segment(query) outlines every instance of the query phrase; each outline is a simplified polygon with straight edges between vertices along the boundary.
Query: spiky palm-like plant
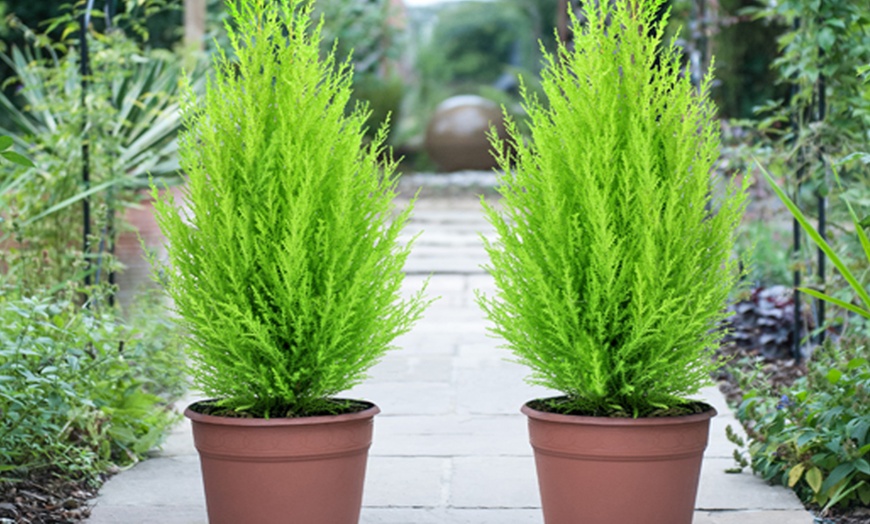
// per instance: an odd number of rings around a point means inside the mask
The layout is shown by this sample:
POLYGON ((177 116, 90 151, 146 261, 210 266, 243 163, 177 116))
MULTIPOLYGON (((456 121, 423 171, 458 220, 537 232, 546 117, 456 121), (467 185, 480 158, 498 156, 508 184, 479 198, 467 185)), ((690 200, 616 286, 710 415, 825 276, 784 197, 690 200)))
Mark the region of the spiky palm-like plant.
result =
POLYGON ((320 27, 311 28, 311 1, 296 0, 245 0, 226 3, 231 13, 228 36, 237 58, 232 62, 222 50, 215 60, 217 75, 200 102, 189 88, 183 103, 184 132, 179 139, 181 166, 189 177, 183 207, 154 189, 158 222, 168 241, 169 266, 164 267, 166 285, 183 324, 189 329, 196 386, 216 397, 223 408, 256 416, 301 416, 330 409, 332 396, 356 384, 389 347, 395 336, 408 330, 426 305, 421 292, 406 300, 400 298, 403 265, 411 247, 399 245, 397 237, 409 217, 410 206, 394 218, 395 163, 379 161, 386 131, 368 145, 364 139, 365 110, 358 107, 346 116, 345 108, 351 95, 351 73, 347 64, 336 64, 332 55, 319 59, 320 27))
POLYGON ((708 381, 715 364, 709 351, 717 344, 727 298, 737 277, 736 261, 730 257, 746 193, 733 187, 721 201, 712 198, 713 167, 718 155, 719 127, 709 95, 710 74, 698 91, 681 71, 678 48, 662 42, 667 16, 656 24, 655 15, 664 0, 626 0, 617 2, 585 2, 583 25, 573 15, 574 47, 546 57, 543 86, 548 106, 523 93, 531 128, 529 141, 524 141, 515 122, 509 124, 511 148, 493 140, 504 174, 500 180, 501 207, 483 203, 499 239, 486 245, 497 287, 496 297, 479 297, 479 302, 518 360, 532 368, 531 382, 564 392, 560 411, 595 415, 638 416, 672 412, 708 381))

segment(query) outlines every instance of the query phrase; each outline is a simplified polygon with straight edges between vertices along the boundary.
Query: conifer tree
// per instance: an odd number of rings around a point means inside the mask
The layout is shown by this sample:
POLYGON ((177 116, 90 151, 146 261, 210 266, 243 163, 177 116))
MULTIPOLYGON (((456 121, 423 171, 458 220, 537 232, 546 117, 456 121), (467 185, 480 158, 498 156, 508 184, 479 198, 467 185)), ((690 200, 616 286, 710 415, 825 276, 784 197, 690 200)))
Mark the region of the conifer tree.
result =
POLYGON ((583 25, 573 16, 574 48, 560 47, 556 56, 547 55, 542 79, 546 105, 524 90, 522 94, 530 122, 530 138, 525 141, 515 121, 510 121, 508 142, 492 141, 504 173, 499 182, 500 206, 484 203, 487 216, 499 234, 496 241, 486 243, 498 291, 494 297, 480 296, 478 301, 518 361, 531 367, 531 382, 564 392, 562 411, 595 415, 638 416, 671 411, 708 381, 715 364, 710 352, 718 342, 727 299, 739 273, 731 252, 744 206, 745 192, 733 187, 725 198, 713 200, 713 174, 719 146, 719 126, 709 92, 709 73, 698 91, 681 69, 679 48, 662 42, 668 16, 655 23, 655 15, 664 0, 623 0, 616 2, 585 2, 583 25))
POLYGON ((168 265, 157 264, 181 322, 189 332, 195 385, 226 409, 262 417, 301 416, 330 409, 329 398, 359 382, 400 333, 406 332, 426 307, 422 292, 401 300, 402 269, 411 246, 399 244, 398 237, 411 212, 411 206, 394 216, 393 204, 396 188, 395 162, 378 160, 385 155, 385 127, 370 144, 364 138, 368 110, 361 106, 345 112, 351 95, 351 73, 348 63, 337 64, 333 55, 319 58, 320 25, 312 26, 310 0, 244 0, 226 3, 231 16, 227 28, 235 59, 221 49, 215 59, 216 77, 209 81, 204 100, 197 99, 189 87, 183 105, 185 131, 179 139, 181 166, 188 177, 183 203, 176 203, 169 192, 162 196, 153 188, 159 225, 167 237, 168 265))

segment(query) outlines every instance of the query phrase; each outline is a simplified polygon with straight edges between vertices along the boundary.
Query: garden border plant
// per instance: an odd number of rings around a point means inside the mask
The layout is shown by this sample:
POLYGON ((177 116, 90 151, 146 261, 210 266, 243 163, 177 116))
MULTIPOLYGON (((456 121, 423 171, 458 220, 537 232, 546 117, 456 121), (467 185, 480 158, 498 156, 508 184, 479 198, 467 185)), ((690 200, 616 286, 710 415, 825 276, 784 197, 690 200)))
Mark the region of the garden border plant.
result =
POLYGON ((5 117, 0 125, 0 133, 10 135, 18 146, 35 160, 36 174, 19 169, 12 174, 16 185, 7 218, 13 221, 15 249, 5 254, 5 259, 25 258, 37 271, 20 271, 15 277, 25 286, 36 290, 47 277, 57 282, 85 279, 114 282, 113 273, 121 268, 112 256, 119 234, 130 227, 124 217, 124 208, 140 200, 148 176, 177 180, 178 168, 175 137, 181 123, 177 105, 178 85, 183 70, 173 52, 150 48, 145 24, 162 0, 146 0, 132 13, 116 14, 110 20, 98 14, 88 29, 89 69, 84 97, 81 70, 82 33, 78 30, 85 5, 66 6, 59 17, 45 22, 44 33, 37 33, 16 20, 13 25, 24 34, 27 45, 12 48, 8 54, 0 54, 0 60, 14 73, 1 87, 16 86, 15 95, 0 93, 0 103, 5 117), (84 143, 88 144, 89 183, 83 183, 84 143), (81 240, 88 229, 92 232, 85 248, 81 240), (84 202, 88 203, 90 219, 85 221, 84 202))
POLYGON ((726 316, 726 302, 739 277, 738 262, 732 255, 745 200, 748 177, 741 188, 730 185, 723 198, 714 198, 713 167, 718 156, 719 126, 709 93, 712 77, 709 73, 698 91, 682 72, 676 44, 662 44, 668 16, 654 23, 661 0, 584 4, 585 25, 572 15, 575 48, 560 47, 557 56, 547 55, 542 81, 548 106, 524 91, 525 107, 530 119, 531 140, 524 142, 515 121, 510 120, 508 144, 492 139, 501 169, 499 207, 483 202, 488 217, 498 233, 496 242, 485 241, 498 291, 496 297, 478 296, 481 306, 518 361, 531 368, 530 382, 563 392, 562 397, 532 401, 522 409, 528 416, 547 524, 583 522, 690 522, 709 420, 716 410, 688 399, 711 381, 710 374, 718 365, 711 355, 721 336, 720 324, 726 316), (678 426, 687 432, 685 450, 648 447, 659 439, 642 435, 646 429, 670 432, 663 442, 683 441, 674 435, 678 426), (664 456, 681 455, 684 471, 668 470, 664 456), (658 457, 645 472, 625 457, 658 457), (581 460, 599 450, 603 469, 581 460), (605 443, 622 444, 625 448, 604 450, 605 443))
POLYGON ((385 127, 370 143, 364 139, 368 109, 359 105, 346 114, 351 94, 350 63, 336 63, 333 53, 320 60, 321 25, 312 27, 311 0, 245 0, 226 3, 230 14, 227 31, 236 59, 220 48, 215 59, 216 77, 209 81, 202 102, 188 86, 182 105, 185 130, 179 138, 180 162, 189 179, 184 191, 184 206, 176 203, 171 193, 152 188, 158 225, 167 237, 168 265, 154 261, 155 272, 172 297, 179 320, 189 333, 194 384, 213 400, 192 404, 185 414, 193 420, 194 436, 201 459, 210 522, 297 521, 335 524, 357 522, 360 508, 365 464, 376 406, 362 401, 337 401, 334 396, 360 382, 400 333, 406 332, 428 304, 421 291, 402 299, 403 266, 410 249, 397 240, 413 206, 393 215, 396 185, 395 162, 378 160, 385 155, 385 127), (263 454, 249 460, 257 448, 263 454))
MULTIPOLYGON (((126 322, 116 308, 96 307, 96 301, 81 305, 78 286, 43 279, 35 291, 15 277, 30 260, 3 256, 0 274, 0 459, 0 492, 9 502, 3 513, 25 519, 81 515, 87 515, 88 507, 75 505, 91 495, 86 489, 99 486, 106 473, 136 462, 161 441, 179 416, 170 406, 184 391, 184 376, 180 366, 183 354, 172 322, 155 317, 159 296, 140 295, 131 307, 137 315, 126 322)), ((0 167, 4 173, 0 180, 0 242, 5 242, 14 234, 15 222, 2 220, 9 212, 9 203, 23 183, 34 176, 36 169, 6 171, 7 161, 23 168, 36 167, 30 159, 12 150, 13 138, 0 135, 0 167)), ((105 286, 94 286, 89 290, 93 299, 105 293, 105 286)))
MULTIPOLYGON (((844 300, 838 291, 799 288, 802 292, 835 305, 852 314, 855 319, 839 341, 826 340, 824 345, 817 348, 807 363, 807 374, 784 389, 752 385, 750 377, 737 375, 747 386, 735 414, 747 430, 752 470, 766 480, 792 488, 804 503, 817 509, 821 516, 830 516, 832 512, 848 512, 854 508, 870 504, 870 416, 866 409, 870 393, 870 364, 868 360, 866 321, 870 320, 870 296, 846 261, 812 225, 799 208, 776 183, 769 173, 762 167, 763 176, 809 237, 829 258, 848 285, 849 298, 844 300)), ((845 201, 862 254, 870 262, 870 239, 864 229, 868 220, 860 220, 850 203, 845 201)), ((738 451, 735 456, 742 467, 748 465, 738 451)), ((731 441, 742 446, 742 440, 731 435, 731 441)))

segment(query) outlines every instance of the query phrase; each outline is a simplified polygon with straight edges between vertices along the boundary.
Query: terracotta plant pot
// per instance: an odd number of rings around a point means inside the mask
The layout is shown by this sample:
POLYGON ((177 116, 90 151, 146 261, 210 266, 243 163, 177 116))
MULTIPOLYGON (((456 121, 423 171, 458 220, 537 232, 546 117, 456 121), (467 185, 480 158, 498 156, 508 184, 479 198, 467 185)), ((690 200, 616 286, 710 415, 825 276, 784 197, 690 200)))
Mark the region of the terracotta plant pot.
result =
POLYGON ((200 457, 209 522, 213 524, 255 523, 260 524, 357 524, 360 513, 367 456, 372 437, 373 418, 380 410, 371 403, 364 411, 343 415, 296 418, 255 419, 223 417, 200 414, 188 407, 184 415, 192 420, 194 441, 200 457))
POLYGON ((536 410, 527 404, 521 409, 529 418, 530 439, 534 451, 545 524, 691 524, 703 453, 707 445, 710 419, 717 413, 713 407, 702 413, 686 416, 632 419, 562 415, 536 410))

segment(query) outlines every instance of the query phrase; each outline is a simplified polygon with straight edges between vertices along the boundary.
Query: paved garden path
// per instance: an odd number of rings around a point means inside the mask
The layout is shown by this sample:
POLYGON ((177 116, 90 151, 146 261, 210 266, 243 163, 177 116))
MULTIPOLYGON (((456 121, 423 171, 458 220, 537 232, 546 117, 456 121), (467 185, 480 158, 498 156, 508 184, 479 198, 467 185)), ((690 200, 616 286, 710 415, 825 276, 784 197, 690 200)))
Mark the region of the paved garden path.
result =
MULTIPOLYGON (((368 468, 361 524, 542 524, 542 519, 531 450, 527 438, 525 417, 518 412, 522 402, 551 392, 524 384, 525 368, 504 359, 508 355, 486 332, 487 324, 474 301, 475 290, 492 291, 492 279, 479 267, 487 260, 477 233, 491 234, 471 190, 446 197, 441 189, 440 195, 422 197, 407 236, 422 231, 407 266, 407 292, 418 289, 430 274, 430 295, 441 296, 411 332, 397 341, 400 349, 391 353, 371 371, 371 379, 346 395, 375 401, 383 412, 375 418, 375 434, 368 468)), ((90 520, 91 524, 204 524, 206 520, 198 460, 186 420, 175 429, 162 449, 151 458, 110 479, 102 489, 90 520)), ((748 473, 726 474, 733 448, 724 435, 725 425, 738 426, 718 390, 712 388, 703 392, 704 399, 718 408, 720 415, 714 419, 696 506, 695 524, 811 524, 813 519, 789 490, 768 486, 748 473)))

